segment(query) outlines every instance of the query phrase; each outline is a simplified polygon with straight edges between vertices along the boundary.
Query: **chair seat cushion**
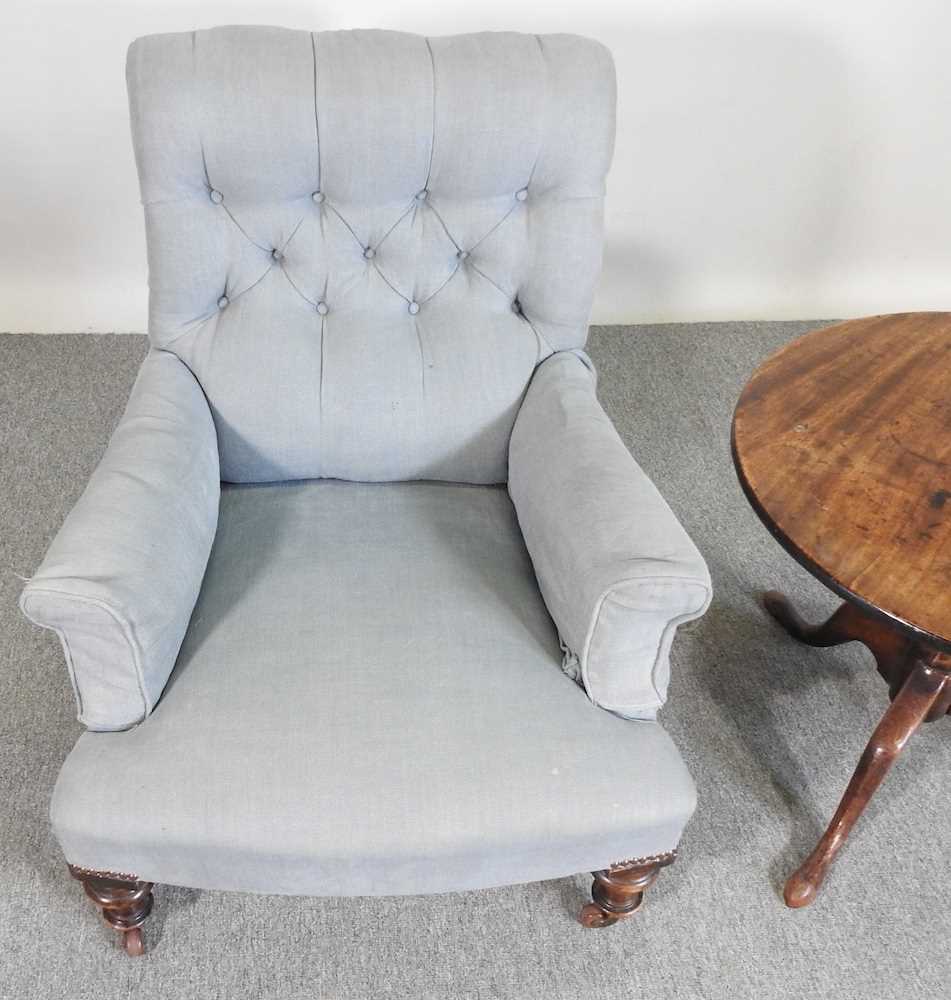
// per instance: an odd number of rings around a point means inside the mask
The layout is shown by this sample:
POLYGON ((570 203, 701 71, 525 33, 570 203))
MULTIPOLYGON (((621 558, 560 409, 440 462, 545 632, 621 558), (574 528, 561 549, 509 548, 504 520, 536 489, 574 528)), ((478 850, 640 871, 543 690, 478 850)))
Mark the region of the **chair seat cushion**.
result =
POLYGON ((63 767, 51 805, 54 829, 71 864, 129 874, 151 881, 203 888, 323 895, 372 895, 451 891, 557 877, 673 850, 694 807, 693 782, 668 736, 656 723, 625 721, 593 705, 561 669, 561 653, 505 488, 428 483, 366 484, 317 481, 223 488, 217 534, 203 586, 171 680, 152 715, 133 731, 83 734, 63 767))

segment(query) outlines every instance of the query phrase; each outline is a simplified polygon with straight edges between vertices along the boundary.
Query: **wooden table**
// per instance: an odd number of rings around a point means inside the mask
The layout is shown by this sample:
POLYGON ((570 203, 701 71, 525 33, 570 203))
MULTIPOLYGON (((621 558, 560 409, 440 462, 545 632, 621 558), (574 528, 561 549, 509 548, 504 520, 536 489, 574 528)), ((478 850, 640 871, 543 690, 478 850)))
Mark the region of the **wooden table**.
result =
POLYGON ((849 833, 891 765, 920 724, 942 716, 951 710, 951 313, 911 313, 850 321, 809 333, 775 353, 753 375, 741 396, 734 415, 732 445, 738 477, 752 506, 781 546, 845 602, 823 625, 806 624, 782 594, 764 594, 765 609, 794 637, 812 646, 832 646, 855 640, 869 647, 889 687, 891 702, 871 737, 832 821, 814 850, 785 885, 785 902, 793 908, 810 904, 849 833))

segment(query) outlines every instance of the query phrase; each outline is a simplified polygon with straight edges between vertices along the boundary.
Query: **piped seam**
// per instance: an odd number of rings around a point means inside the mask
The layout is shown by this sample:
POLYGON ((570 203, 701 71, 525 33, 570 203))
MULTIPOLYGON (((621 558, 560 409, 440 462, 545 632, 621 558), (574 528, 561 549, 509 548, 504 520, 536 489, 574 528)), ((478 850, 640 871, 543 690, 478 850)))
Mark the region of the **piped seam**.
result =
POLYGON ((31 598, 44 594, 52 597, 76 601, 94 606, 104 611, 114 620, 127 643, 132 657, 133 670, 143 707, 142 714, 135 724, 141 723, 147 717, 151 710, 145 687, 140 651, 132 630, 131 624, 125 620, 119 611, 103 600, 62 590, 33 586, 21 596, 20 606, 27 618, 37 626, 53 631, 58 635, 66 658, 67 666, 79 709, 79 721, 87 724, 84 718, 85 709, 76 674, 75 662, 65 631, 62 627, 42 622, 29 612, 28 607, 31 598))
POLYGON ((703 593, 703 599, 695 609, 684 612, 670 619, 661 634, 651 667, 651 685, 658 699, 662 702, 655 683, 656 673, 666 637, 670 631, 701 614, 712 597, 711 588, 706 584, 693 578, 672 576, 646 576, 628 578, 614 582, 602 592, 596 604, 579 659, 582 682, 585 690, 590 698, 605 709, 619 711, 623 710, 623 706, 615 707, 602 704, 593 696, 588 680, 588 658, 591 644, 599 623, 604 604, 615 589, 629 583, 680 582, 699 588, 703 593))

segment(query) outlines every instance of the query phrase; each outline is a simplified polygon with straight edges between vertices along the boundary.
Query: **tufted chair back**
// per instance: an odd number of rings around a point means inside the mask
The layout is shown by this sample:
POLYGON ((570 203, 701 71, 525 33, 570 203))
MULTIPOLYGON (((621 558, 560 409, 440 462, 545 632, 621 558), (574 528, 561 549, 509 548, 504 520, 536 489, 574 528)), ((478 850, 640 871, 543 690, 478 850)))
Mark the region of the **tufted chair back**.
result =
POLYGON ((614 77, 610 55, 601 45, 575 36, 498 33, 436 38, 381 31, 304 32, 273 28, 233 27, 141 38, 130 47, 127 67, 134 141, 147 226, 150 276, 150 336, 153 348, 173 352, 191 369, 210 403, 217 427, 222 479, 239 482, 328 477, 356 480, 436 479, 480 483, 506 481, 508 440, 521 398, 536 366, 552 352, 583 347, 600 260, 604 181, 614 142, 614 77))

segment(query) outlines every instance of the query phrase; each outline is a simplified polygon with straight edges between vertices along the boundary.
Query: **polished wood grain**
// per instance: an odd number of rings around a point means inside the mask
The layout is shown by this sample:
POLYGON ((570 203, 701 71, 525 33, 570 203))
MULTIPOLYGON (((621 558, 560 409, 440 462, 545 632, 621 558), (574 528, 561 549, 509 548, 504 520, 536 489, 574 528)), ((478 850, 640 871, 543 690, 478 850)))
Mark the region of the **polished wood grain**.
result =
POLYGON ((810 333, 775 353, 756 371, 740 397, 733 423, 733 450, 738 476, 754 508, 787 549, 831 588, 869 610, 930 640, 938 648, 951 649, 951 313, 913 313, 856 320, 810 333))
POLYGON ((768 359, 754 374, 741 397, 734 416, 732 450, 740 482, 755 511, 787 551, 846 601, 824 624, 807 624, 782 594, 771 590, 762 598, 766 610, 797 640, 817 647, 859 641, 871 650, 893 700, 871 737, 836 812, 813 852, 787 880, 784 895, 787 905, 798 908, 813 902, 831 865, 885 775, 919 726, 951 711, 951 313, 911 313, 852 321, 807 334, 768 359))

